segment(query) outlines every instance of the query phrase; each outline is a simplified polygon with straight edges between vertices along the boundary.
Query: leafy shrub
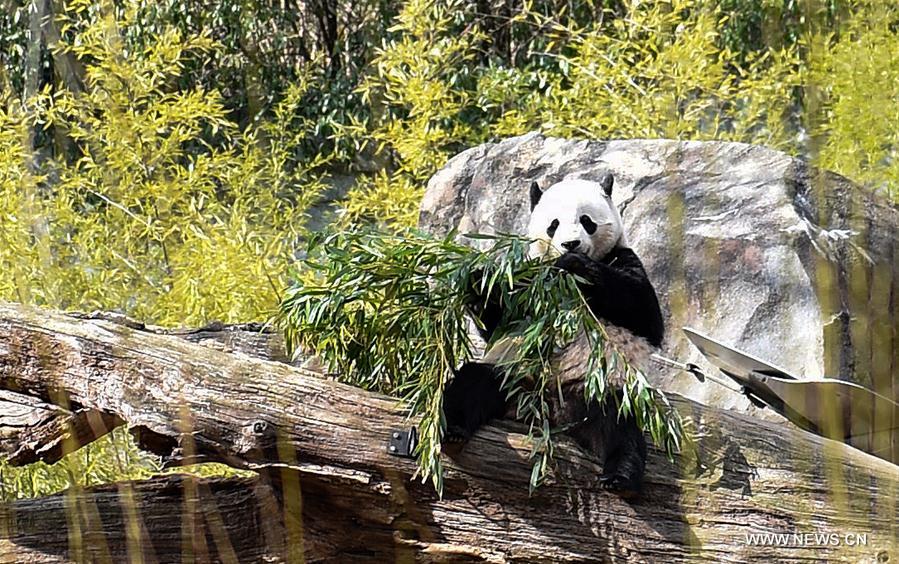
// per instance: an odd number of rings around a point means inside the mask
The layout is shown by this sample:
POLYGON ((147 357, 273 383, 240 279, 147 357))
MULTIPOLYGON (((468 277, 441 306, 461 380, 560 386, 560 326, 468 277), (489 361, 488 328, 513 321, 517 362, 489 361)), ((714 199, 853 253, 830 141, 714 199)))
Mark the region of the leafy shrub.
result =
POLYGON ((899 46, 897 27, 899 20, 899 7, 889 3, 872 2, 863 4, 864 9, 848 22, 835 41, 833 33, 823 33, 811 38, 809 86, 814 88, 815 110, 807 117, 817 164, 825 168, 837 171, 855 180, 883 190, 895 199, 899 198, 899 131, 896 126, 899 121, 899 62, 895 55, 899 46))
MULTIPOLYGON (((0 117, 4 124, 0 145, 0 208, 14 229, 2 231, 5 244, 0 259, 10 267, 0 271, 0 297, 64 308, 117 310, 161 324, 201 324, 215 318, 230 321, 265 318, 278 302, 278 293, 286 284, 286 272, 303 235, 304 212, 324 187, 318 170, 328 159, 320 155, 299 159, 295 150, 304 138, 308 122, 294 116, 309 83, 301 80, 290 87, 274 110, 274 118, 242 131, 227 116, 221 95, 215 90, 173 88, 186 53, 214 49, 207 37, 184 38, 172 28, 159 35, 153 47, 139 52, 128 51, 110 30, 131 25, 131 20, 102 19, 89 24, 74 15, 61 17, 62 27, 79 39, 65 48, 87 63, 83 93, 62 90, 44 94, 26 106, 12 102, 0 117), (66 136, 73 144, 72 154, 37 167, 24 138, 31 124, 66 136)), ((90 2, 70 2, 70 10, 90 9, 90 2)))
MULTIPOLYGON (((301 150, 313 125, 296 112, 310 86, 311 74, 306 74, 288 87, 272 110, 272 117, 243 130, 229 117, 222 94, 213 89, 178 87, 185 57, 217 48, 207 36, 185 37, 173 28, 162 29, 146 49, 135 50, 121 39, 134 24, 135 9, 116 19, 85 0, 72 0, 57 22, 69 41, 60 47, 85 64, 83 91, 47 90, 22 104, 7 90, 0 95, 0 276, 0 299, 64 309, 116 310, 150 322, 167 325, 201 325, 211 320, 238 321, 268 318, 276 306, 302 242, 306 210, 325 186, 321 169, 328 161, 327 155, 307 155, 301 150), (66 148, 50 160, 44 152, 33 150, 37 134, 65 139, 66 148)), ((47 493, 66 484, 91 484, 94 476, 106 478, 143 476, 156 466, 147 457, 124 456, 137 450, 123 432, 82 449, 53 466, 40 465, 21 470, 10 469, 0 460, 0 486, 13 493, 47 493), (106 467, 85 473, 83 468, 104 459, 106 467), (112 456, 121 456, 122 465, 112 463, 112 456), (34 487, 19 489, 31 480, 34 487)))

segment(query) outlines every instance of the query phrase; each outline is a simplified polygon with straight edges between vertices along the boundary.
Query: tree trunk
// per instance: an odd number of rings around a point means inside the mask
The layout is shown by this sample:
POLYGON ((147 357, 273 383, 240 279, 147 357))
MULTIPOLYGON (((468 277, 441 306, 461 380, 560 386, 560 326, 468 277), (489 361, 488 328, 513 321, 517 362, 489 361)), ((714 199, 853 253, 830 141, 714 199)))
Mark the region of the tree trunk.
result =
POLYGON ((555 471, 547 484, 528 496, 529 445, 520 425, 505 422, 482 429, 446 466, 444 499, 414 478, 415 462, 387 455, 389 431, 411 425, 395 400, 334 382, 311 370, 205 347, 168 335, 98 319, 83 319, 0 303, 0 388, 72 411, 89 410, 136 428, 141 444, 178 462, 217 461, 259 472, 252 488, 267 492, 255 506, 223 512, 219 499, 238 499, 250 482, 210 481, 221 518, 214 518, 184 490, 185 501, 161 514, 181 493, 165 477, 117 489, 113 486, 8 504, 0 520, 0 561, 17 553, 19 561, 77 560, 84 556, 77 539, 105 539, 112 560, 143 553, 146 560, 169 561, 158 552, 161 545, 181 554, 230 546, 221 560, 289 560, 288 547, 315 562, 449 561, 536 562, 635 560, 682 561, 830 560, 884 562, 899 557, 899 469, 887 462, 789 426, 770 423, 676 399, 677 408, 695 421, 696 446, 671 463, 655 448, 649 454, 644 495, 628 502, 598 488, 599 467, 570 441, 559 440, 555 471), (55 525, 34 529, 66 498, 96 508, 97 519, 72 511, 63 519, 57 509, 55 525), (173 536, 174 524, 153 517, 162 514, 191 522, 191 535, 173 536), (250 543, 228 519, 255 524, 256 539, 250 543), (117 515, 116 498, 141 521, 140 535, 132 522, 117 515), (748 534, 785 534, 756 542, 748 534))
POLYGON ((249 562, 282 557, 288 554, 285 530, 279 517, 278 503, 272 489, 257 478, 204 479, 188 475, 168 475, 140 482, 127 481, 81 491, 71 490, 44 498, 15 501, 0 508, 0 564, 28 562, 207 562, 212 561, 249 562))

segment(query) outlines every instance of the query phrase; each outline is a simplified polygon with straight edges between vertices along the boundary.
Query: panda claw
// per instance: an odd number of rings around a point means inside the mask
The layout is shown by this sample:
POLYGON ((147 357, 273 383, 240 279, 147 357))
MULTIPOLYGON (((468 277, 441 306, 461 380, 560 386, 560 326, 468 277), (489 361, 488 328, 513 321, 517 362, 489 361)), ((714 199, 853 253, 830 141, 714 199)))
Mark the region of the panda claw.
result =
POLYGON ((442 442, 444 453, 451 457, 458 456, 462 450, 469 437, 464 431, 464 429, 454 426, 447 427, 447 429, 442 442))
POLYGON ((443 442, 447 444, 462 444, 468 441, 469 436, 462 428, 455 426, 449 426, 447 429, 443 439, 443 442))
POLYGON ((616 494, 620 497, 625 498, 632 498, 639 495, 639 488, 634 487, 633 481, 627 477, 619 474, 614 474, 610 475, 602 475, 599 480, 601 488, 616 494))

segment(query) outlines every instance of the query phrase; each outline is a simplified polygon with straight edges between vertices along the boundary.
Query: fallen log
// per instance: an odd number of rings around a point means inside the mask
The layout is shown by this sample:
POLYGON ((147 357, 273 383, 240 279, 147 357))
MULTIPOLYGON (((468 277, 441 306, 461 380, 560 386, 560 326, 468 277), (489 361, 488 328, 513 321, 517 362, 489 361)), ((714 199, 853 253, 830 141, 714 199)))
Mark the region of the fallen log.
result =
POLYGON ((167 475, 144 481, 127 481, 79 491, 72 490, 38 499, 17 500, 0 508, 0 563, 101 562, 161 562, 200 561, 251 562, 282 558, 288 554, 286 532, 278 516, 278 506, 271 488, 257 479, 237 478, 206 479, 188 475, 167 475))
MULTIPOLYGON (((21 466, 38 461, 52 464, 70 452, 103 436, 122 424, 122 420, 112 415, 99 413, 89 409, 82 409, 75 413, 65 408, 22 395, 0 390, 0 453, 11 466, 21 466)), ((144 332, 173 336, 225 352, 241 354, 272 361, 290 363, 283 341, 278 334, 262 324, 255 323, 227 325, 216 322, 200 328, 168 330, 157 326, 150 326, 120 314, 105 312, 93 312, 88 314, 69 314, 74 318, 88 320, 103 320, 144 332)))
POLYGON ((116 416, 83 409, 76 413, 58 406, 44 402, 28 396, 0 390, 0 452, 12 466, 22 466, 39 460, 50 463, 55 462, 79 446, 93 441, 122 423, 116 416))
MULTIPOLYGON (((413 479, 415 463, 389 456, 385 447, 391 429, 410 425, 396 400, 330 381, 314 371, 223 352, 175 338, 101 320, 81 320, 55 313, 0 303, 0 388, 71 409, 88 409, 119 418, 142 433, 146 447, 183 461, 212 460, 259 472, 276 493, 283 528, 301 522, 303 552, 309 561, 394 561, 408 558, 425 561, 551 562, 634 560, 743 562, 767 559, 778 561, 830 560, 883 562, 899 557, 899 468, 846 446, 797 429, 675 399, 676 407, 695 421, 696 446, 672 463, 654 448, 650 452, 644 496, 630 503, 599 489, 597 464, 569 441, 559 441, 553 477, 532 496, 528 495, 529 446, 520 426, 506 422, 483 429, 447 466, 443 499, 429 486, 413 479)), ((77 520, 56 532, 64 538, 75 524, 84 532, 99 524, 77 520)))

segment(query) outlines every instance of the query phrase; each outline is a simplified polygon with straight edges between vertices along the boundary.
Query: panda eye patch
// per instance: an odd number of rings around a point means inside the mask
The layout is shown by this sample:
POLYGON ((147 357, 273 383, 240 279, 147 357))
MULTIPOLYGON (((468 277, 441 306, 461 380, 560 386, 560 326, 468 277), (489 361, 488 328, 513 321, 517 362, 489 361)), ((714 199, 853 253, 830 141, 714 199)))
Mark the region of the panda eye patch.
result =
POLYGON ((546 232, 549 237, 553 237, 559 225, 559 220, 555 218, 547 229, 546 232))
POLYGON ((580 218, 580 222, 586 232, 590 235, 594 234, 597 228, 597 224, 591 220, 591 218, 587 215, 582 215, 580 218))

